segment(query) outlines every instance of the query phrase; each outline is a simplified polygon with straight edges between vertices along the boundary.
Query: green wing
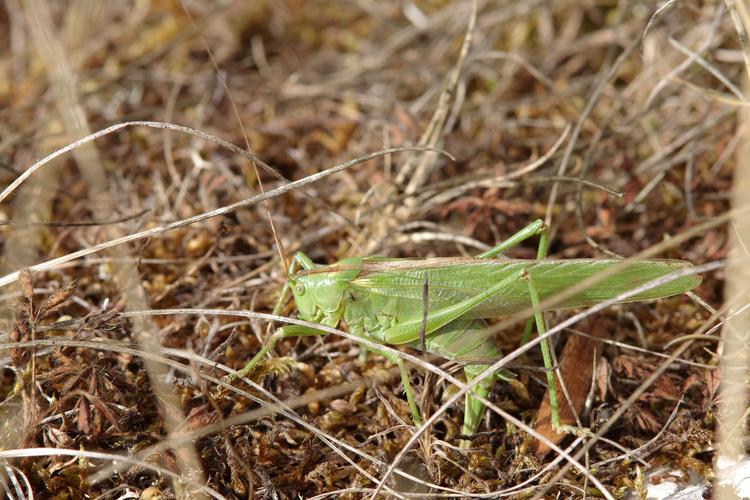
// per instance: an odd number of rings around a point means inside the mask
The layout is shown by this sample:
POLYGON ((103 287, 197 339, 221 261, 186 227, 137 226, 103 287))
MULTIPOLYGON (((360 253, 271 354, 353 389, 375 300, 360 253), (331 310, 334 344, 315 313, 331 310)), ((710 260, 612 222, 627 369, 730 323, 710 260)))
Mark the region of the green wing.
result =
MULTIPOLYGON (((363 260, 362 272, 350 283, 352 294, 359 296, 368 296, 370 301, 390 303, 400 320, 423 314, 423 293, 426 276, 429 296, 429 310, 455 304, 486 289, 495 283, 522 270, 529 272, 542 301, 553 298, 569 288, 603 271, 610 270, 623 261, 602 259, 534 260, 515 260, 444 258, 418 260, 367 258, 363 260)), ((674 260, 651 260, 630 263, 597 283, 553 305, 550 309, 559 309, 591 306, 673 272, 692 267, 689 262, 674 260)), ((466 319, 495 317, 513 314, 530 307, 528 284, 524 279, 518 281, 467 314, 466 319)), ((674 280, 629 298, 624 303, 666 297, 683 293, 697 286, 701 280, 699 276, 691 275, 674 280)))

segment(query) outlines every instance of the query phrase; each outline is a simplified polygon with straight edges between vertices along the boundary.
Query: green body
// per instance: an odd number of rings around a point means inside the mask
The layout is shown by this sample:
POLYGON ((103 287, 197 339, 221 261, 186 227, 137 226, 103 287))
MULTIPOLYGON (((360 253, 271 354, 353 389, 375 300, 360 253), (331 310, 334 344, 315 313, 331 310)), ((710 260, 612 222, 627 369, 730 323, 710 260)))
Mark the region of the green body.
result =
MULTIPOLYGON (((541 301, 553 298, 577 283, 622 262, 615 260, 575 259, 565 260, 514 260, 461 258, 405 259, 388 259, 376 257, 346 259, 333 265, 300 270, 292 278, 292 288, 301 318, 334 326, 343 318, 352 333, 390 344, 402 344, 417 340, 414 336, 397 329, 398 324, 421 322, 424 307, 423 288, 426 276, 428 284, 428 311, 439 311, 467 300, 505 280, 528 273, 532 278, 541 301), (312 309, 303 305, 312 304, 312 309)), ((551 309, 560 309, 592 306, 672 272, 692 266, 688 262, 672 260, 637 261, 598 283, 555 304, 551 309)), ((531 308, 527 281, 519 279, 461 315, 461 319, 479 319, 507 316, 531 308)), ((627 302, 667 297, 683 293, 700 284, 700 277, 688 275, 629 298, 627 302)), ((436 336, 428 335, 427 350, 431 352, 430 342, 436 336)), ((458 357, 464 350, 458 349, 453 352, 458 357)))
MULTIPOLYGON (((334 328, 343 319, 352 334, 383 344, 399 345, 403 344, 451 359, 464 362, 467 379, 471 380, 500 357, 492 337, 487 337, 485 319, 506 316, 532 308, 537 331, 541 335, 545 330, 542 306, 550 298, 554 303, 548 310, 592 306, 676 271, 692 267, 689 262, 673 260, 633 261, 591 286, 559 301, 553 301, 571 287, 602 272, 622 265, 622 261, 593 259, 544 260, 547 229, 541 221, 535 221, 494 248, 474 258, 393 259, 379 257, 349 258, 328 266, 318 266, 302 253, 295 254, 289 269, 287 284, 279 302, 278 310, 285 299, 287 290, 291 290, 301 319, 334 328), (493 258, 499 253, 532 236, 540 236, 538 260, 510 260, 493 258)), ((466 398, 463 435, 471 435, 478 429, 485 406, 474 396, 487 397, 493 382, 485 378, 466 398)), ((697 286, 702 279, 689 274, 628 298, 628 302, 667 297, 683 293, 697 286)), ((240 374, 248 374, 280 338, 288 336, 321 335, 321 331, 294 325, 279 329, 240 374)), ((547 344, 543 340, 542 351, 545 359, 554 426, 559 427, 551 357, 547 344)), ((405 390, 414 421, 420 423, 421 419, 411 391, 407 372, 400 358, 380 352, 399 364, 405 390)))

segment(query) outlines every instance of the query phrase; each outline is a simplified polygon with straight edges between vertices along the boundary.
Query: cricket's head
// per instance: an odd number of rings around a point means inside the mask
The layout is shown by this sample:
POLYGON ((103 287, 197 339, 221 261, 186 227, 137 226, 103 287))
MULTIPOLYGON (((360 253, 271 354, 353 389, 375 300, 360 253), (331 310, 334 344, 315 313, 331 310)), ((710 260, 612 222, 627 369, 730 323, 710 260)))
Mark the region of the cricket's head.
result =
POLYGON ((321 324, 332 328, 337 326, 343 314, 343 298, 349 282, 358 275, 361 268, 361 258, 345 259, 331 266, 316 266, 305 256, 298 254, 295 258, 302 268, 296 271, 290 269, 289 278, 289 285, 293 295, 300 319, 321 324))
POLYGON ((310 291, 311 287, 315 285, 310 281, 306 275, 299 274, 289 278, 289 285, 292 292, 298 313, 298 318, 308 321, 315 322, 319 322, 321 310, 315 302, 313 295, 310 291))

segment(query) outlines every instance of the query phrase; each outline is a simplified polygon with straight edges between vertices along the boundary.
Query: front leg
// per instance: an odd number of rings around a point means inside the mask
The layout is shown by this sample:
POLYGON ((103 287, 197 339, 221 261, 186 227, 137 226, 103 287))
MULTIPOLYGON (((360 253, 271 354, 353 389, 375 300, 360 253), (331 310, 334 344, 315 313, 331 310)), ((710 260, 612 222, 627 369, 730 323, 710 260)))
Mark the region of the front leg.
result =
POLYGON ((247 363, 243 369, 228 376, 229 381, 239 378, 243 378, 252 373, 260 362, 275 346, 281 338, 290 337, 313 336, 325 335, 327 332, 300 325, 288 325, 278 329, 269 338, 265 344, 251 360, 247 363))

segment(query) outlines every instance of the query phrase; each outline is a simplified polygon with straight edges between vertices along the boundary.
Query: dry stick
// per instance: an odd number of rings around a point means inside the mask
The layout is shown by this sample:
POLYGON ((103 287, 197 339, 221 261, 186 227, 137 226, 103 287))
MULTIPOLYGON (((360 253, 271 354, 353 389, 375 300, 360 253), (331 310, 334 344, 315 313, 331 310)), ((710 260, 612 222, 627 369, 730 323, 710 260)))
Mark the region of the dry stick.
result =
MULTIPOLYGON (((57 269, 63 269, 75 267, 78 265, 87 266, 92 266, 102 264, 129 262, 137 262, 141 264, 166 265, 175 264, 189 264, 196 260, 191 257, 161 258, 151 258, 129 257, 123 258, 105 257, 97 258, 93 258, 87 259, 85 263, 68 263, 57 266, 57 269)), ((267 250, 253 254, 231 256, 213 257, 206 260, 205 263, 209 264, 222 263, 232 263, 254 261, 275 256, 275 251, 267 250)), ((12 292, 8 294, 0 294, 0 301, 16 298, 20 295, 12 292)), ((92 310, 98 310, 96 307, 92 310)), ((486 251, 486 248, 481 249, 486 251)))
POLYGON ((33 498, 33 488, 30 481, 25 473, 19 468, 9 464, 4 467, 4 474, 0 474, 0 484, 5 492, 9 492, 15 490, 18 498, 33 498), (25 488, 25 494, 22 490, 22 483, 25 488), (11 488, 10 483, 14 486, 11 488))
POLYGON ((677 2, 677 0, 669 0, 658 8, 650 17, 645 28, 644 29, 641 37, 639 49, 643 55, 643 52, 646 38, 651 29, 655 24, 656 20, 677 2))
POLYGON ((735 0, 724 0, 727 6, 741 45, 745 65, 746 77, 750 79, 750 43, 747 30, 748 26, 748 22, 750 15, 747 10, 747 5, 742 1, 735 3, 735 0))
MULTIPOLYGON (((16 219, 10 220, 6 220, 0 219, 0 226, 37 227, 87 227, 113 225, 118 224, 139 218, 152 211, 149 209, 143 209, 136 213, 129 215, 125 215, 115 219, 111 219, 87 221, 66 222, 54 221, 42 221, 20 220, 16 219)), ((121 258, 123 262, 128 262, 127 257, 121 258)), ((119 257, 112 257, 116 259, 119 257)))
MULTIPOLYGON (((741 314, 746 313, 750 308, 750 303, 746 303, 741 307, 735 310, 736 302, 750 294, 750 287, 746 287, 741 289, 740 293, 726 299, 719 309, 711 309, 711 319, 718 318, 718 323, 712 327, 704 330, 704 334, 699 334, 694 338, 710 339, 720 344, 717 350, 719 357, 723 349, 721 336, 713 335, 718 329, 729 329, 733 328, 730 320, 741 314)), ((662 347, 668 349, 686 339, 688 339, 693 335, 689 335, 673 339, 662 347)), ((696 363, 685 360, 683 363, 704 368, 714 368, 713 366, 696 363)))
MULTIPOLYGON (((20 185, 40 168, 52 160, 78 148, 99 138, 121 129, 133 126, 142 126, 160 129, 167 129, 194 135, 198 137, 220 145, 236 153, 246 157, 247 153, 240 148, 219 138, 191 128, 179 125, 169 123, 154 121, 132 121, 116 124, 88 135, 65 146, 53 152, 36 162, 24 171, 7 187, 0 194, 0 203, 4 200, 20 185)), ((262 163, 263 168, 270 168, 267 164, 262 163)), ((250 155, 250 159, 256 160, 255 155, 250 155)))
MULTIPOLYGON (((167 172, 171 179, 172 186, 181 186, 182 179, 176 167, 172 147, 172 135, 166 130, 162 132, 162 141, 164 153, 164 158, 167 172)), ((185 81, 188 76, 182 73, 177 76, 168 96, 164 112, 164 122, 171 122, 174 115, 178 97, 185 81)), ((165 193, 163 203, 167 208, 168 214, 177 213, 181 201, 182 187, 180 189, 174 202, 170 204, 168 197, 165 193)))
MULTIPOLYGON (((404 205, 397 210, 390 204, 379 219, 384 224, 372 224, 381 231, 373 238, 365 235, 363 230, 360 236, 360 241, 369 240, 365 248, 365 253, 372 253, 382 242, 388 234, 388 230, 393 224, 407 219, 417 207, 416 200, 411 197, 424 183, 435 166, 435 160, 432 154, 426 154, 419 156, 411 156, 400 169, 395 182, 396 186, 402 186, 411 175, 411 178, 404 191, 407 196, 404 201, 404 205)), ((450 101, 455 91, 471 43, 473 31, 475 27, 478 7, 477 0, 472 0, 472 6, 466 31, 457 61, 449 74, 445 87, 440 95, 436 109, 425 131, 418 141, 418 146, 436 145, 442 136, 450 107, 450 101)), ((385 198, 389 198, 396 193, 396 187, 391 187, 385 198)))
MULTIPOLYGON (((717 499, 734 498, 738 492, 720 486, 728 474, 720 467, 736 463, 746 455, 744 445, 747 436, 745 425, 747 408, 745 404, 748 396, 747 378, 750 361, 748 350, 748 340, 750 336, 750 313, 744 312, 735 315, 729 323, 733 327, 722 330, 723 346, 721 361, 721 378, 719 412, 724 418, 718 423, 717 436, 715 442, 717 450, 717 472, 715 482, 717 499)), ((730 232, 730 258, 735 268, 734 272, 726 274, 725 296, 731 298, 740 297, 744 287, 750 279, 750 269, 741 263, 746 248, 744 240, 750 236, 750 220, 746 217, 734 217, 733 222, 734 231, 730 232)), ((731 201, 735 210, 750 207, 748 196, 750 192, 750 166, 747 159, 750 152, 750 135, 746 126, 750 123, 750 109, 739 108, 738 121, 745 131, 737 150, 737 159, 733 182, 731 201)), ((743 81, 743 92, 745 96, 750 95, 750 49, 747 38, 747 31, 750 26, 750 13, 745 2, 726 0, 742 47, 747 72, 743 81)))
POLYGON ((671 425, 676 419, 679 409, 684 403, 684 395, 677 402, 662 428, 648 441, 634 450, 629 450, 620 444, 604 438, 600 436, 599 440, 609 444, 617 449, 621 449, 624 453, 618 456, 605 459, 592 465, 598 469, 609 463, 615 462, 615 461, 628 459, 637 461, 646 467, 651 467, 644 459, 658 448, 654 446, 664 434, 671 425), (653 450, 648 449, 653 447, 653 450))
MULTIPOLYGON (((446 231, 422 231, 418 232, 404 233, 403 232, 388 242, 386 247, 400 247, 406 243, 411 243, 418 244, 426 242, 433 242, 437 241, 454 243, 458 247, 467 247, 476 249, 481 252, 490 249, 490 246, 472 238, 454 234, 446 231)), ((402 227, 398 229, 401 231, 402 227)))
MULTIPOLYGON (((624 342, 608 339, 600 338, 575 328, 568 328, 569 332, 578 336, 585 337, 600 343, 604 343, 625 351, 632 351, 636 353, 649 355, 657 358, 668 359, 670 355, 644 348, 636 346, 624 342)), ((686 360, 677 360, 676 363, 685 366, 706 369, 713 369, 713 365, 686 360)), ((680 343, 678 340, 689 339, 692 335, 685 335, 678 339, 674 339, 663 346, 663 349, 666 350, 670 348, 672 344, 680 343)), ((717 336, 706 334, 702 338, 720 341, 717 336)))
MULTIPOLYGON (((447 83, 439 98, 436 109, 424 135, 420 138, 419 145, 436 147, 444 132, 444 128, 450 107, 450 102, 456 90, 464 64, 472 42, 478 11, 477 0, 472 0, 472 7, 464 38, 457 61, 449 74, 447 83)), ((395 183, 400 186, 411 174, 411 178, 405 190, 405 194, 412 194, 423 185, 429 175, 435 167, 435 161, 430 153, 421 155, 421 162, 417 165, 408 161, 400 171, 395 183)))
MULTIPOLYGON (((467 191, 464 187, 463 182, 470 188, 491 188, 508 189, 524 185, 543 184, 558 182, 563 182, 586 186, 618 198, 623 198, 623 193, 614 190, 595 182, 575 177, 559 176, 545 176, 539 175, 522 180, 516 181, 505 180, 505 176, 497 177, 492 176, 467 178, 464 182, 456 178, 446 182, 439 182, 423 188, 424 194, 420 198, 418 213, 425 213, 435 206, 445 203, 467 191), (462 184, 457 187, 448 191, 438 191, 439 186, 462 184), (436 190, 438 194, 432 195, 436 190)), ((401 197, 391 199, 387 204, 394 204, 408 196, 402 195, 401 197)), ((368 213, 377 211, 380 207, 369 209, 368 213)))
POLYGON ((670 37, 668 41, 671 45, 684 54, 689 56, 691 61, 695 62, 721 82, 726 88, 732 92, 739 101, 746 103, 747 101, 746 97, 742 94, 741 90, 726 77, 713 65, 697 53, 682 44, 673 38, 670 37))
POLYGON ((693 140, 700 134, 708 130, 715 129, 717 125, 725 122, 727 118, 734 114, 734 110, 729 109, 720 111, 708 121, 708 119, 700 125, 692 128, 673 140, 668 144, 658 151, 654 153, 635 168, 635 174, 641 174, 661 165, 662 161, 693 140))
MULTIPOLYGON (((427 427, 433 424, 437 418, 467 392, 500 369, 508 363, 558 332, 588 316, 618 302, 622 302, 628 298, 678 278, 711 271, 721 268, 726 266, 725 261, 717 261, 690 269, 674 272, 640 286, 606 301, 600 303, 562 322, 550 329, 543 336, 538 336, 504 357, 489 367, 452 396, 428 419, 424 423, 403 447, 379 482, 378 488, 372 496, 373 500, 391 474, 427 427)), ((607 498, 612 498, 600 482, 592 475, 591 480, 607 498)), ((571 467, 580 465, 577 460, 582 456, 581 452, 575 454, 575 460, 571 460, 564 468, 565 472, 571 467)), ((581 451, 585 453, 596 441, 592 441, 581 451)), ((609 420, 603 433, 613 424, 615 420, 609 420)), ((555 451, 562 452, 555 446, 555 451)), ((515 419, 510 421, 515 423, 515 419)))

